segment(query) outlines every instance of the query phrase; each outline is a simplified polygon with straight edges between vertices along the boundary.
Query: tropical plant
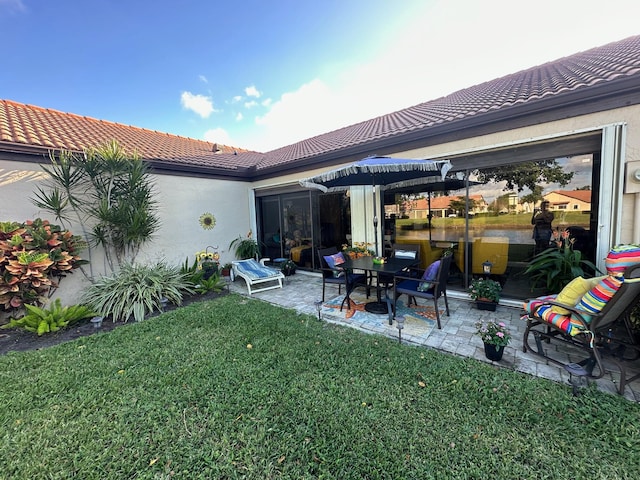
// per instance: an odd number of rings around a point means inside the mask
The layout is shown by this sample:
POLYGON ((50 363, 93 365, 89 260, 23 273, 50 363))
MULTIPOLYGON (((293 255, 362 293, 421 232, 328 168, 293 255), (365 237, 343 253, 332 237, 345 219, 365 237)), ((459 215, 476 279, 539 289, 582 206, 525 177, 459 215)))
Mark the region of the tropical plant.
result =
MULTIPOLYGON (((57 158, 50 153, 51 165, 41 167, 51 178, 43 187, 39 187, 32 201, 37 207, 52 213, 65 226, 73 219, 84 229, 83 233, 90 247, 100 245, 104 248, 107 263, 112 273, 120 265, 134 261, 142 245, 151 238, 160 225, 156 212, 157 206, 149 173, 149 168, 136 153, 129 154, 114 140, 96 148, 89 148, 81 155, 63 150, 57 158)), ((93 271, 91 271, 87 276, 93 280, 93 271)), ((89 258, 93 254, 89 248, 89 258)))
POLYGON ((234 251, 237 258, 240 259, 246 259, 257 258, 260 254, 260 245, 256 240, 252 238, 252 231, 249 231, 245 238, 239 236, 231 242, 229 248, 234 251))
POLYGON ((24 223, 10 222, 0 222, 0 304, 6 311, 21 308, 23 304, 44 305, 46 298, 51 296, 58 287, 60 280, 88 261, 80 259, 79 253, 86 247, 86 243, 80 238, 56 225, 52 225, 47 221, 38 218, 24 223))
POLYGON ((482 300, 492 302, 498 302, 500 298, 500 293, 502 288, 499 282, 488 278, 474 278, 471 283, 468 290, 471 300, 482 300))
POLYGON ((24 304, 27 312, 23 317, 16 319, 10 319, 9 323, 0 328, 23 328, 28 331, 36 333, 40 335, 51 332, 55 332, 82 319, 94 316, 98 314, 85 305, 62 306, 60 298, 54 300, 49 308, 40 308, 32 305, 24 304))
POLYGON ((592 262, 583 258, 581 251, 574 249, 575 239, 570 236, 570 232, 565 229, 554 229, 551 240, 552 247, 541 252, 535 256, 527 268, 523 271, 523 275, 530 276, 532 288, 545 287, 549 294, 559 293, 570 281, 579 276, 584 277, 591 276, 600 270, 592 262))
POLYGON ((482 341, 486 344, 489 344, 497 346, 506 346, 510 340, 510 333, 505 323, 501 322, 490 321, 486 323, 482 322, 477 322, 475 325, 477 329, 476 334, 481 337, 482 341))
POLYGON ((82 296, 82 302, 90 306, 101 316, 106 317, 110 316, 114 322, 121 321, 127 322, 132 316, 137 321, 143 320, 147 314, 156 310, 163 311, 163 297, 171 304, 182 305, 183 294, 195 294, 194 286, 178 268, 169 266, 163 262, 158 262, 154 265, 132 264, 124 264, 118 273, 112 276, 104 276, 87 288, 82 296))
POLYGON ((364 242, 355 242, 351 245, 347 244, 342 244, 342 251, 351 257, 356 258, 366 256, 374 256, 375 252, 369 248, 372 244, 364 242))

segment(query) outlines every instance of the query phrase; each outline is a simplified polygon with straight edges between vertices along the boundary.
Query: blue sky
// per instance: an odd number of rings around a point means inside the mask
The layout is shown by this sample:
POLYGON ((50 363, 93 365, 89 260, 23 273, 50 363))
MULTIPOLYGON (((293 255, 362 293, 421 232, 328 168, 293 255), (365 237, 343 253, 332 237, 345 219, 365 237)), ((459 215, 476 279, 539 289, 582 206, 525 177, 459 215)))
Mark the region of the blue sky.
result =
POLYGON ((611 3, 589 0, 539 0, 534 3, 502 0, 280 0, 178 0, 0 0, 0 43, 3 53, 0 81, 0 98, 115 122, 262 151, 266 151, 448 94, 454 91, 571 54, 640 33, 640 1, 621 0, 611 3))

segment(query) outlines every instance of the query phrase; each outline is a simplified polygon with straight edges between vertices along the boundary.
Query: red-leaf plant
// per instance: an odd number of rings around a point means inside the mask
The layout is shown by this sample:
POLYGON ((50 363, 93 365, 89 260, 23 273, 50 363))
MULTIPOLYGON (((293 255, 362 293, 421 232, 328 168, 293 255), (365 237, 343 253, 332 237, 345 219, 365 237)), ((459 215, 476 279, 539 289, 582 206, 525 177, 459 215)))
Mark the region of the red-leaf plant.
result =
POLYGON ((25 223, 9 222, 0 222, 0 306, 5 310, 15 310, 21 308, 24 303, 35 305, 43 305, 47 296, 51 296, 64 276, 88 261, 80 259, 79 252, 86 247, 86 243, 79 237, 68 231, 63 231, 59 226, 50 224, 47 220, 37 219, 25 223))

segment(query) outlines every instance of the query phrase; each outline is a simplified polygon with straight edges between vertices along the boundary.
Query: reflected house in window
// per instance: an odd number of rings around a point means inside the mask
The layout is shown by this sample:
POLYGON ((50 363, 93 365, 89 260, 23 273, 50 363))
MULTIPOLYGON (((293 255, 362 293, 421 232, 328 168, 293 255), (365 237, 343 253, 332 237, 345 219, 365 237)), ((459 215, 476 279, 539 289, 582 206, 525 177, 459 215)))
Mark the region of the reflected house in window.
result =
POLYGON ((578 211, 587 214, 591 211, 591 206, 592 190, 555 190, 544 195, 544 200, 549 202, 549 206, 550 210, 563 211, 578 211))

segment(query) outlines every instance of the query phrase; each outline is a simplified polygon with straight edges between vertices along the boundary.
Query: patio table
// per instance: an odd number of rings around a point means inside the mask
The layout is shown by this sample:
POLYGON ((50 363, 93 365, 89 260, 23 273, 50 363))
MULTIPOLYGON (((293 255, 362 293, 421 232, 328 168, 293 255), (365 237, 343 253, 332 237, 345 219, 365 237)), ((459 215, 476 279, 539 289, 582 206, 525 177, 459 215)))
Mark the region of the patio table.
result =
MULTIPOLYGON (((384 263, 378 264, 373 262, 373 257, 368 256, 353 259, 347 257, 344 263, 339 266, 349 271, 354 270, 361 270, 378 274, 394 275, 406 268, 414 266, 418 263, 415 259, 397 258, 386 259, 384 263)), ((382 288, 377 287, 377 297, 376 301, 370 302, 365 305, 365 310, 371 313, 378 314, 388 314, 390 317, 390 323, 392 323, 392 313, 391 304, 385 289, 385 299, 383 302, 381 292, 382 288)), ((346 295, 345 300, 349 306, 350 294, 353 287, 346 284, 346 295)))

